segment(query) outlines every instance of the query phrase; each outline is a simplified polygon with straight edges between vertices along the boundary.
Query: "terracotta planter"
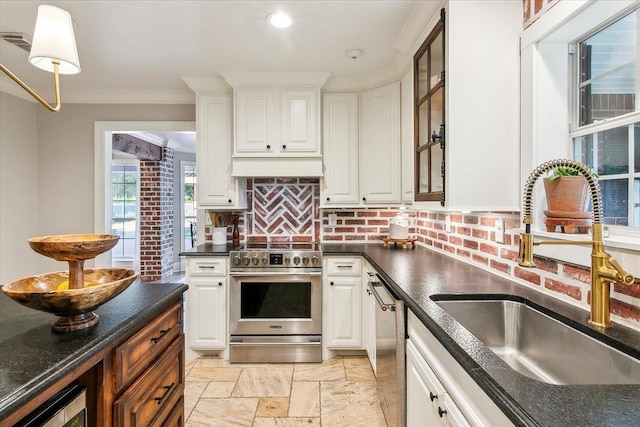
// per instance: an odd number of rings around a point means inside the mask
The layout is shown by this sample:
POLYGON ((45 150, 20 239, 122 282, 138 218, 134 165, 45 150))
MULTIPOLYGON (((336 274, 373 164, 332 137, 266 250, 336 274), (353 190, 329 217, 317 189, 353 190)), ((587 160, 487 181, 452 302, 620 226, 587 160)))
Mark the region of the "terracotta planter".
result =
POLYGON ((545 217, 544 221, 547 231, 554 232, 559 227, 562 232, 571 234, 575 232, 582 233, 587 233, 588 229, 591 224, 591 213, 587 211, 589 200, 589 187, 586 178, 582 176, 565 176, 552 180, 544 179, 544 186, 547 199, 548 210, 543 211, 545 217))
POLYGON ((582 176, 565 176, 552 180, 544 179, 544 186, 547 199, 547 205, 548 209, 544 212, 547 217, 589 218, 591 214, 587 212, 589 197, 589 187, 586 178, 582 176))

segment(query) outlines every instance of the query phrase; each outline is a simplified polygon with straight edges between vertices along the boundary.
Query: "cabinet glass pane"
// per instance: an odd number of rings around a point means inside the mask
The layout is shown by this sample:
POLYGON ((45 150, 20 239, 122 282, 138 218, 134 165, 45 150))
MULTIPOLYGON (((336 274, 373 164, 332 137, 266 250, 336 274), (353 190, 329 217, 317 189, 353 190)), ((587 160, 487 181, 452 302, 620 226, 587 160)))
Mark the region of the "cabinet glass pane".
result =
POLYGON ((419 139, 418 146, 422 146, 428 143, 430 138, 428 123, 428 108, 429 102, 425 101, 419 106, 418 121, 418 137, 419 139))
POLYGON ((426 51, 418 61, 418 69, 417 73, 418 85, 418 91, 417 95, 418 99, 420 99, 425 96, 429 88, 428 83, 428 72, 427 68, 428 62, 428 54, 426 51))
POLYGON ((437 85, 440 80, 443 69, 443 60, 442 37, 442 32, 435 38, 430 47, 431 64, 430 75, 430 89, 437 85))
POLYGON ((431 118, 430 122, 431 128, 431 132, 435 132, 436 134, 440 134, 440 125, 443 124, 443 89, 438 89, 432 96, 430 99, 431 107, 431 118))
POLYGON ((431 192, 438 192, 443 190, 443 180, 441 174, 441 165, 443 158, 443 151, 438 143, 430 148, 431 154, 431 192))
POLYGON ((429 192, 428 181, 428 150, 424 150, 419 153, 419 162, 418 169, 419 173, 418 192, 425 193, 429 192))

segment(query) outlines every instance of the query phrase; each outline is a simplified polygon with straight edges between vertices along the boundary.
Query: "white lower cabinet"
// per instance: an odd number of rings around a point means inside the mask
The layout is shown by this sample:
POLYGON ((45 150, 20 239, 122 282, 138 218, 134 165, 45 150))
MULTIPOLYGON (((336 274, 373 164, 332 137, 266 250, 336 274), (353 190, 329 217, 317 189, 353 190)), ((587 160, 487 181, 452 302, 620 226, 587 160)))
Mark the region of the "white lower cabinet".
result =
POLYGON ((407 427, 428 426, 485 426, 490 427, 513 426, 513 424, 467 373, 412 312, 408 310, 406 350, 406 385, 407 427))
POLYGON ((227 269, 227 259, 222 257, 189 257, 187 263, 186 280, 189 287, 187 297, 187 344, 191 350, 225 350, 227 339, 226 325, 227 319, 226 303, 228 286, 227 269))
POLYGON ((330 258, 325 256, 325 269, 326 273, 324 279, 324 303, 326 308, 325 327, 327 349, 362 349, 362 299, 361 260, 357 258, 338 257, 330 258))

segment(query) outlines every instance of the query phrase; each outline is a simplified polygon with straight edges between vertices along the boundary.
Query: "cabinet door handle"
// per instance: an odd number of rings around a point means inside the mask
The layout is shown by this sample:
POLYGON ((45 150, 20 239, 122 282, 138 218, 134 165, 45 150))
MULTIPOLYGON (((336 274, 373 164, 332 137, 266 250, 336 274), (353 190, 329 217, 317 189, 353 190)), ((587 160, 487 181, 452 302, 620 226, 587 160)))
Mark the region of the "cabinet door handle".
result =
POLYGON ((437 395, 436 395, 431 392, 429 392, 429 397, 432 402, 436 399, 437 399, 437 395))
POLYGON ((159 397, 155 397, 154 399, 158 405, 161 405, 163 401, 167 396, 169 393, 173 388, 175 384, 175 381, 168 386, 163 386, 164 390, 163 394, 159 397))
POLYGON ((367 290, 367 294, 370 295, 372 294, 370 290, 368 288, 367 290))
POLYGON ((447 411, 442 409, 441 407, 438 407, 438 413, 440 417, 441 419, 445 413, 446 415, 447 413, 447 411))
POLYGON ((152 337, 151 339, 154 343, 158 343, 172 328, 167 328, 169 329, 164 329, 160 331, 160 335, 159 335, 156 337, 152 337))

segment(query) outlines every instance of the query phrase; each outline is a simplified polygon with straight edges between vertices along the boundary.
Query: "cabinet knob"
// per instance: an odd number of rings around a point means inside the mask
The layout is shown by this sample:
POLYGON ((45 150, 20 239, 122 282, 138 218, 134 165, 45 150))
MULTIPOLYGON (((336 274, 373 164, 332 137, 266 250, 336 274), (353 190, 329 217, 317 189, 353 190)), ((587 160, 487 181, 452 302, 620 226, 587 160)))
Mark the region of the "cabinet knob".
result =
POLYGON ((447 411, 442 409, 441 407, 438 407, 438 413, 440 417, 441 419, 445 413, 446 415, 447 413, 447 411))
POLYGON ((220 282, 219 281, 218 286, 222 286, 223 284, 224 283, 220 282))
POLYGON ((437 398, 437 395, 436 395, 431 392, 429 392, 429 397, 432 402, 437 398))
POLYGON ((334 282, 332 280, 330 283, 331 286, 334 286, 334 282))
POLYGON ((272 147, 269 145, 267 145, 266 148, 269 149, 272 147))
POLYGON ((330 197, 326 197, 326 201, 330 201, 330 197))
POLYGON ((228 203, 232 203, 232 199, 228 199, 228 203))
POLYGON ((366 201, 366 197, 363 197, 362 200, 365 201, 366 201))
POLYGON ((283 144, 282 147, 284 149, 288 148, 287 147, 286 144, 283 144))

